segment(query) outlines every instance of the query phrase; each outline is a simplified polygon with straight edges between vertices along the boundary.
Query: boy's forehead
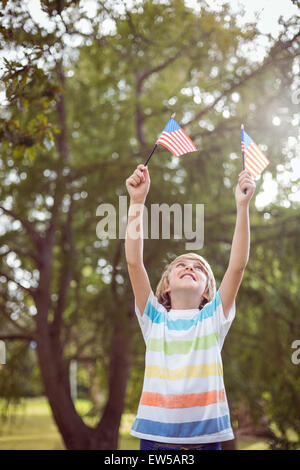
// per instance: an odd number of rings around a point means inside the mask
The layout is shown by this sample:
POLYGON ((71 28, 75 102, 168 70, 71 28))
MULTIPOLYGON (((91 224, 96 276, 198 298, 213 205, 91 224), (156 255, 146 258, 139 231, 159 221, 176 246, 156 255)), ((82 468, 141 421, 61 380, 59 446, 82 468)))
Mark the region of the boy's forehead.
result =
POLYGON ((184 261, 191 261, 204 265, 203 261, 201 259, 197 258, 190 257, 188 256, 184 256, 183 254, 183 256, 176 259, 170 264, 173 265, 174 265, 179 262, 184 261))

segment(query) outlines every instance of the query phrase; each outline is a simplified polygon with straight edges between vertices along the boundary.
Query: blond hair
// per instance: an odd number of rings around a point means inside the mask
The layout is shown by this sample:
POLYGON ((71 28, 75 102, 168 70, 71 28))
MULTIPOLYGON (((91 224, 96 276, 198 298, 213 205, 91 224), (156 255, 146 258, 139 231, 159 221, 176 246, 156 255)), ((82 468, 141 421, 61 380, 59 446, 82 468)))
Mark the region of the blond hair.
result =
POLYGON ((210 266, 206 260, 201 256, 195 253, 187 253, 189 254, 184 254, 177 257, 168 265, 163 274, 157 286, 156 291, 156 296, 160 304, 162 304, 168 311, 172 308, 171 303, 171 299, 169 294, 166 290, 169 279, 169 274, 175 263, 182 259, 190 259, 199 261, 203 268, 207 277, 207 284, 204 293, 207 294, 208 299, 202 298, 199 309, 203 308, 205 304, 212 300, 216 293, 216 285, 214 276, 210 266))

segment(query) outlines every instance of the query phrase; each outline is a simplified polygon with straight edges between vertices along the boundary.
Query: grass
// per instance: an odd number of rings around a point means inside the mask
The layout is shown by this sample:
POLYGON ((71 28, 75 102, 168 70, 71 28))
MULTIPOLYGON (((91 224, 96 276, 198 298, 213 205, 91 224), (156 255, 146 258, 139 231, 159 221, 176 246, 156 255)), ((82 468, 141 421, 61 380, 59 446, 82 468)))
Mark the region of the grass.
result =
POLYGON ((26 399, 20 408, 17 408, 7 421, 1 421, 0 434, 0 450, 56 450, 65 449, 59 433, 51 415, 51 411, 47 402, 43 397, 36 399, 26 399))
MULTIPOLYGON (((64 449, 64 444, 55 424, 52 417, 50 408, 46 399, 42 397, 38 398, 25 399, 22 407, 16 409, 7 422, 0 421, 0 450, 60 450, 64 449)), ((134 418, 134 414, 123 414, 120 430, 119 450, 139 450, 139 440, 130 435, 129 432, 134 418)), ((238 449, 245 450, 264 450, 268 449, 267 444, 263 441, 248 437, 237 442, 238 449)), ((81 415, 85 415, 90 408, 90 403, 85 400, 77 400, 76 407, 81 415)))

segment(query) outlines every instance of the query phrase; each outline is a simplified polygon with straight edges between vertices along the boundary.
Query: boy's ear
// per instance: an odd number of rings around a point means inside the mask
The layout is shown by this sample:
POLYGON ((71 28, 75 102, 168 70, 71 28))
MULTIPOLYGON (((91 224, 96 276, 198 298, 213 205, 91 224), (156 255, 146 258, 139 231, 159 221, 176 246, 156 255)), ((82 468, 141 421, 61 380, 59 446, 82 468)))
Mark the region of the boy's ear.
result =
POLYGON ((206 299, 208 302, 208 292, 204 292, 202 295, 202 297, 206 299))
POLYGON ((167 283, 166 288, 164 292, 166 293, 170 293, 169 283, 168 285, 167 283))

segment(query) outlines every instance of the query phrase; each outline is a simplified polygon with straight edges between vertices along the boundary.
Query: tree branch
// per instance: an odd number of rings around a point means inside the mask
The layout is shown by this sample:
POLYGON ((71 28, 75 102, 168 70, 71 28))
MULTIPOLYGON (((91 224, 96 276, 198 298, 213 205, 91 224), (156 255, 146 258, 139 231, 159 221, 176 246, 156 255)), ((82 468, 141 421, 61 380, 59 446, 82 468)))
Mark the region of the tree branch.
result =
MULTIPOLYGON (((28 332, 28 328, 22 326, 16 321, 12 319, 8 312, 7 312, 2 308, 0 312, 0 316, 4 316, 6 320, 12 324, 14 328, 17 328, 21 331, 26 335, 28 332)), ((4 301, 5 301, 9 300, 5 298, 4 301)), ((5 295, 4 297, 6 297, 5 295)))
POLYGON ((21 340, 31 342, 31 341, 35 341, 35 339, 34 337, 29 335, 15 334, 0 334, 0 340, 7 341, 12 341, 21 340))
MULTIPOLYGON (((286 57, 277 58, 278 53, 282 52, 282 49, 287 50, 288 44, 284 48, 282 43, 281 46, 276 48, 268 58, 264 62, 260 67, 254 70, 250 73, 243 76, 237 83, 235 78, 228 83, 229 87, 221 93, 221 95, 214 100, 211 105, 208 106, 195 115, 192 119, 183 125, 182 124, 182 128, 189 125, 196 120, 200 119, 203 115, 207 114, 210 110, 214 108, 218 102, 226 96, 230 94, 249 80, 263 72, 266 68, 274 62, 278 63, 279 61, 290 60, 291 58, 291 53, 286 57)), ((296 40, 296 39, 300 33, 297 33, 292 41, 288 41, 289 46, 291 42, 296 40)), ((300 54, 297 53, 292 56, 295 57, 300 54)))
POLYGON ((91 356, 85 356, 78 354, 80 355, 74 355, 71 357, 67 359, 70 360, 75 360, 79 362, 85 363, 90 362, 94 363, 97 360, 105 361, 108 358, 105 356, 100 354, 91 356))
POLYGON ((8 281, 10 281, 14 283, 25 292, 30 295, 34 298, 35 298, 36 290, 31 288, 27 288, 25 287, 13 278, 8 275, 8 274, 2 271, 0 271, 0 276, 4 276, 7 280, 8 281))
POLYGON ((146 71, 139 76, 138 82, 138 86, 141 87, 143 82, 151 75, 158 72, 162 70, 168 66, 172 63, 178 58, 188 49, 192 46, 195 41, 191 41, 191 44, 188 45, 178 51, 172 56, 171 56, 166 60, 160 64, 147 71, 146 71))
POLYGON ((36 230, 35 231, 34 225, 27 220, 23 218, 19 215, 17 214, 13 211, 7 209, 0 205, 0 209, 7 215, 20 222, 27 233, 34 242, 38 249, 39 249, 42 241, 42 238, 36 230))
POLYGON ((153 74, 158 72, 164 69, 172 63, 177 59, 189 48, 190 48, 195 41, 191 41, 191 44, 188 45, 179 50, 172 56, 171 56, 166 60, 158 65, 142 73, 136 73, 136 120, 137 138, 141 146, 144 147, 145 145, 145 141, 143 133, 143 125, 145 118, 145 116, 141 108, 139 103, 142 92, 143 84, 146 79, 153 74))
POLYGON ((31 258, 36 264, 38 266, 40 262, 40 261, 37 255, 32 251, 28 250, 29 251, 24 251, 18 247, 12 246, 11 248, 4 253, 2 253, 1 252, 0 257, 4 257, 8 255, 10 253, 14 253, 18 255, 20 257, 18 258, 24 257, 26 258, 27 257, 31 258))

